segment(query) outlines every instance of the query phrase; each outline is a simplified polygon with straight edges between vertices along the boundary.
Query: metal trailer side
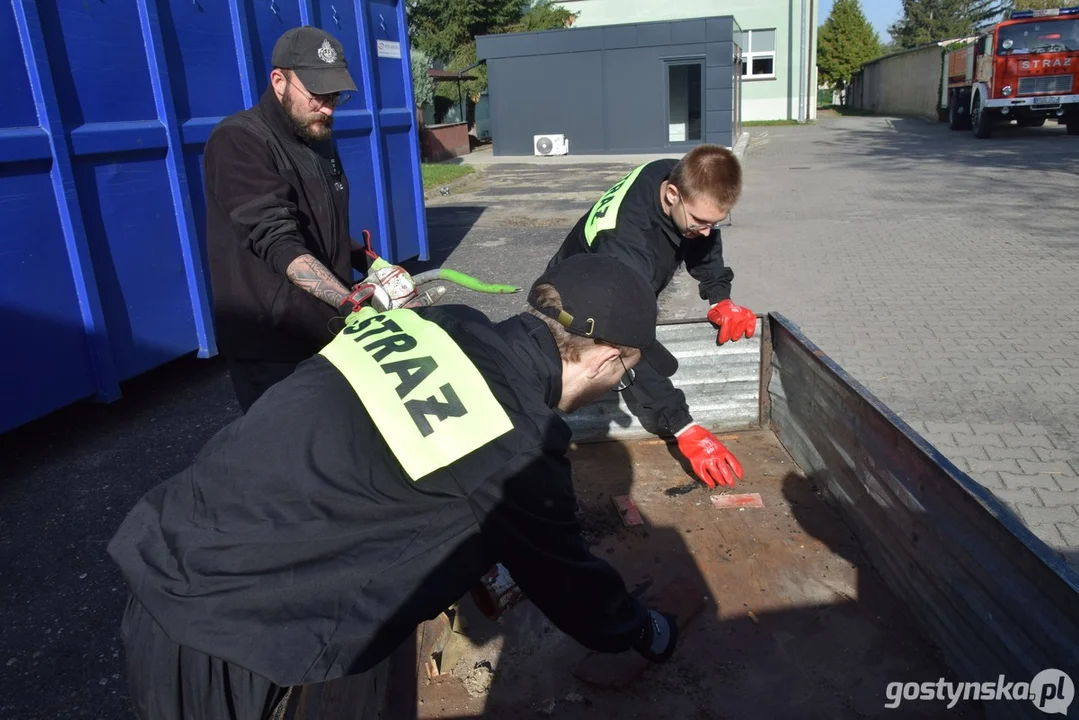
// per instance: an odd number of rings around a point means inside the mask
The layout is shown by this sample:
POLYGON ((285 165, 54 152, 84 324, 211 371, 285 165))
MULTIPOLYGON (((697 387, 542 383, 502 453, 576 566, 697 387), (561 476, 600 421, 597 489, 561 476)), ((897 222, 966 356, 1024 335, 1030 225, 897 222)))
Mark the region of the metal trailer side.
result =
MULTIPOLYGON (((1079 575, 985 488, 963 472, 811 342, 788 319, 775 314, 769 318, 769 341, 765 346, 764 367, 768 377, 769 425, 801 468, 821 479, 828 497, 858 539, 877 572, 917 617, 924 634, 945 653, 949 665, 963 681, 996 681, 1000 675, 1013 682, 1027 682, 1050 667, 1075 675, 1079 668, 1079 575)), ((985 703, 987 717, 1043 717, 1032 702, 985 703)))
MULTIPOLYGON (((614 396, 568 418, 576 433, 571 454, 583 532, 593 551, 617 567, 634 593, 663 607, 663 589, 672 580, 708 599, 705 608, 684 633, 673 662, 617 687, 597 687, 574 675, 586 651, 554 629, 529 602, 518 603, 492 622, 466 596, 452 611, 428 622, 376 673, 301 689, 291 719, 505 717, 538 712, 559 717, 865 717, 893 713, 901 717, 937 717, 950 712, 946 701, 905 699, 898 709, 887 708, 889 684, 902 683, 1029 683, 1040 671, 1053 668, 1079 676, 1079 576, 987 491, 953 465, 780 314, 763 317, 753 338, 717 348, 714 329, 707 321, 662 325, 659 336, 681 361, 675 382, 686 392, 692 409, 737 455, 747 472, 736 488, 707 489, 689 475, 674 449, 639 425, 623 396, 614 396), (638 513, 619 516, 627 496, 638 513), (747 493, 760 502, 728 502, 747 493)), ((970 693, 956 710, 964 717, 1044 717, 1031 700, 981 701, 970 693)), ((610 656, 614 675, 633 667, 633 657, 610 656)))

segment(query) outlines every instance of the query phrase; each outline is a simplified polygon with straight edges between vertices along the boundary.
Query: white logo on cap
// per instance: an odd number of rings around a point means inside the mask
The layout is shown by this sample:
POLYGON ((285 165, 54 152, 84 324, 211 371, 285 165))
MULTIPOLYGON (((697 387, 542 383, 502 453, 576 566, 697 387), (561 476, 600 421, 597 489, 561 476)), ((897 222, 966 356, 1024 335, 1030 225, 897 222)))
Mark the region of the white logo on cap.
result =
POLYGON ((337 59, 337 54, 333 47, 330 44, 328 40, 324 40, 317 53, 321 60, 328 64, 334 63, 337 59))

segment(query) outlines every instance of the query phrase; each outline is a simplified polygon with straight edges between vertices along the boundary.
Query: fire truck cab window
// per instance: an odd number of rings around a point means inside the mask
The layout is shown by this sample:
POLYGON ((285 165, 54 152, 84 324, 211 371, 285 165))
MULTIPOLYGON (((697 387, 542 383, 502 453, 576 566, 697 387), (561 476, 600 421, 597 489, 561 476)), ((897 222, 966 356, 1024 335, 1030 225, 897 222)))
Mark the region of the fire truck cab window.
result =
POLYGON ((1061 19, 1048 22, 1039 22, 1021 23, 1000 28, 998 35, 998 52, 1002 54, 1017 54, 1051 52, 1062 52, 1079 50, 1079 18, 1074 19, 1061 19), (1005 40, 1011 40, 1010 48, 1005 47, 1005 40))

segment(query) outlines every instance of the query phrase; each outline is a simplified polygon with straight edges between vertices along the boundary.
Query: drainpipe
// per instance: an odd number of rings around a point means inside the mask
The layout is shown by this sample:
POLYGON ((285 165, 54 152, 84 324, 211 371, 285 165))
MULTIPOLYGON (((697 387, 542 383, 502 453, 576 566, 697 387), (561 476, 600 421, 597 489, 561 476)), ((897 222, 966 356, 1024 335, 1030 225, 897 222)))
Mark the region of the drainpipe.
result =
POLYGON ((807 65, 807 71, 806 90, 807 94, 806 115, 807 122, 810 119, 811 109, 816 106, 811 103, 817 103, 817 89, 814 83, 814 74, 813 70, 815 63, 815 57, 813 51, 815 24, 815 13, 814 0, 809 0, 809 36, 806 49, 807 65))
MULTIPOLYGON (((799 76, 799 94, 798 123, 806 122, 805 101, 806 83, 803 76, 799 76)), ((801 20, 799 41, 805 46, 807 0, 801 0, 801 20)), ((800 73, 804 73, 808 70, 806 69, 804 53, 800 53, 800 73)))

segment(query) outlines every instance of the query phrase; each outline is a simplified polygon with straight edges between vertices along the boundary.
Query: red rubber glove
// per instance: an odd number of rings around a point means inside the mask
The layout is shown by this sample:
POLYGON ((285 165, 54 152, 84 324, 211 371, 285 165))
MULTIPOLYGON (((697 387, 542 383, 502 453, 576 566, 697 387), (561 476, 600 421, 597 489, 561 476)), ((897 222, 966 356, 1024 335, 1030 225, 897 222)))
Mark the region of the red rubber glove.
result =
POLYGON ((698 424, 692 424, 677 434, 677 441, 679 449, 690 462, 694 472, 710 489, 717 485, 734 487, 736 475, 740 480, 743 476, 743 470, 739 462, 729 450, 710 432, 698 424))
POLYGON ((731 300, 726 299, 713 306, 709 311, 707 316, 709 321, 719 326, 718 343, 722 344, 729 341, 735 341, 743 337, 748 338, 752 337, 755 331, 756 317, 749 309, 736 305, 731 300))

